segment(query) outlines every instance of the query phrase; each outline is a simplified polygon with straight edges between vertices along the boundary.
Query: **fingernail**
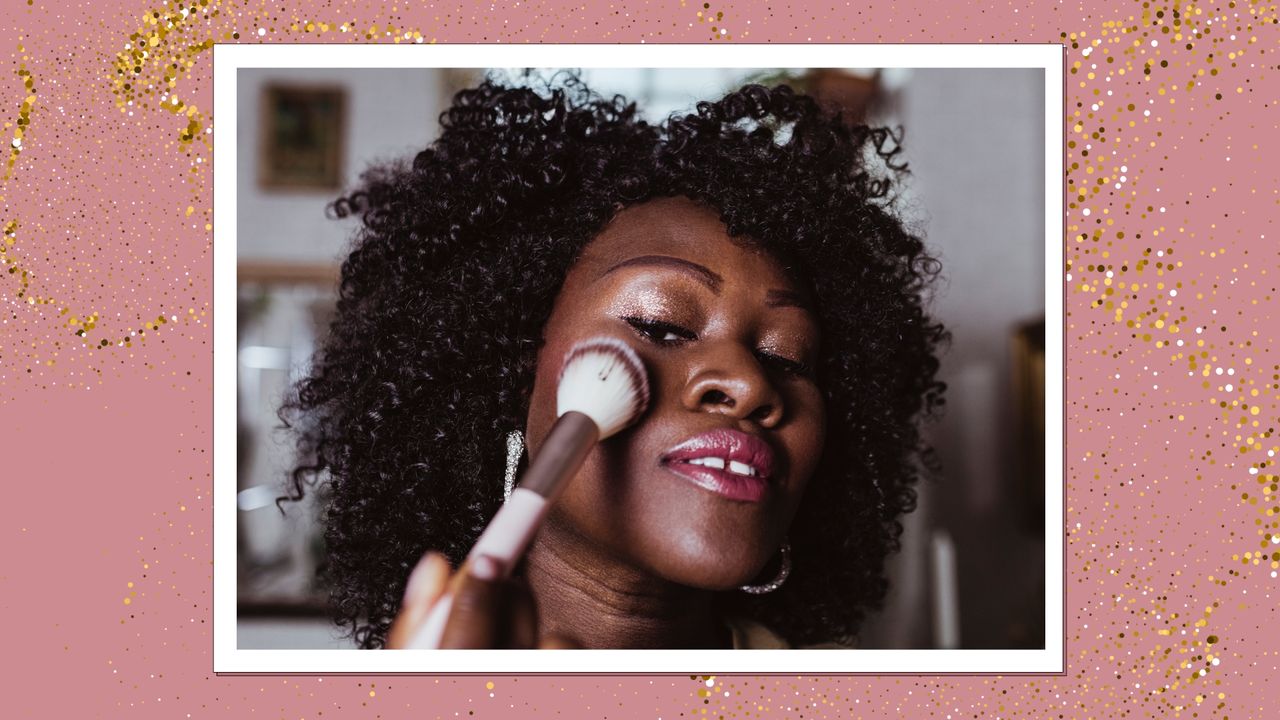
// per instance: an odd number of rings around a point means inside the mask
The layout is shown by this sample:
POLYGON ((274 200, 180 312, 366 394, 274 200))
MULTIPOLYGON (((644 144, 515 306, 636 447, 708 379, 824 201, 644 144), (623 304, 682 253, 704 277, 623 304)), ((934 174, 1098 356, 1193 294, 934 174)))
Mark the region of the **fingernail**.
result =
POLYGON ((492 581, 498 579, 501 573, 501 565, 498 560, 490 556, 484 555, 479 555, 471 561, 470 574, 475 578, 486 581, 492 581))
POLYGON ((430 575, 428 558, 424 557, 412 571, 406 586, 405 597, 405 601, 411 601, 424 595, 428 588, 430 575))

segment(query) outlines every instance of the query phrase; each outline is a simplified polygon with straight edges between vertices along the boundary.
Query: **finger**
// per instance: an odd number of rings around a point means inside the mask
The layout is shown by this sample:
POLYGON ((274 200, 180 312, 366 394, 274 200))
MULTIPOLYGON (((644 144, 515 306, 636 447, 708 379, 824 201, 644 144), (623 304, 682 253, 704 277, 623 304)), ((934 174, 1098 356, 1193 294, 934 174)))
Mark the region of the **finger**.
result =
POLYGON ((456 590, 452 590, 452 607, 439 644, 441 648, 489 648, 500 647, 503 619, 503 584, 500 579, 500 566, 491 558, 483 556, 468 561, 456 590))
POLYGON ((533 596, 527 584, 517 579, 507 580, 506 595, 509 622, 506 633, 507 639, 506 647, 513 649, 531 649, 537 645, 537 623, 536 608, 533 596))
POLYGON ((539 649, 581 649, 582 646, 575 641, 565 636, 556 634, 552 634, 543 637, 538 646, 539 649))
POLYGON ((400 648, 407 647, 432 606, 444 591, 451 571, 450 565, 443 555, 433 552, 427 552, 411 572, 400 611, 389 631, 387 648, 400 648))

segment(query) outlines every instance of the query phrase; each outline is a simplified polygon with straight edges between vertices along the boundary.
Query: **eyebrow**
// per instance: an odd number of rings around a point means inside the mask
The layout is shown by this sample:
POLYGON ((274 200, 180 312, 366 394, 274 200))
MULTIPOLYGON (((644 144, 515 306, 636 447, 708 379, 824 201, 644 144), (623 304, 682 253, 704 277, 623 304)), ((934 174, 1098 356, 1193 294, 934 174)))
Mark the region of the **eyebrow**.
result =
POLYGON ((810 311, 812 310, 811 305, 798 293, 790 290, 772 289, 766 293, 766 304, 770 307, 793 307, 810 311))
MULTIPOLYGON (((675 257, 662 255, 645 255, 625 260, 614 265, 601 274, 601 278, 623 268, 638 266, 658 266, 676 270, 691 275, 718 295, 724 280, 721 276, 703 265, 675 257)), ((790 290, 778 289, 769 289, 766 294, 766 305, 772 308, 792 307, 812 312, 812 306, 801 294, 790 290)))
POLYGON ((638 266, 657 266, 670 268, 690 275, 713 291, 718 294, 723 283, 723 277, 706 267, 697 263, 669 256, 657 255, 646 255, 628 259, 614 265, 604 272, 601 276, 607 275, 623 268, 638 266))

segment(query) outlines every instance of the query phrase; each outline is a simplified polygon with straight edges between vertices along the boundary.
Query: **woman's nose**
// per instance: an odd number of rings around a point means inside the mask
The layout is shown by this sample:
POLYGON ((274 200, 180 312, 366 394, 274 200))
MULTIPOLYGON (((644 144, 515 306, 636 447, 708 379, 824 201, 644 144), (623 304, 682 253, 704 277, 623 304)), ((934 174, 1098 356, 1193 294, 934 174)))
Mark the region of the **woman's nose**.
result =
POLYGON ((750 420, 765 428, 775 427, 783 418, 784 407, 782 397, 764 368, 750 349, 734 342, 708 343, 704 340, 691 368, 683 399, 684 406, 690 410, 720 413, 739 419, 750 420))

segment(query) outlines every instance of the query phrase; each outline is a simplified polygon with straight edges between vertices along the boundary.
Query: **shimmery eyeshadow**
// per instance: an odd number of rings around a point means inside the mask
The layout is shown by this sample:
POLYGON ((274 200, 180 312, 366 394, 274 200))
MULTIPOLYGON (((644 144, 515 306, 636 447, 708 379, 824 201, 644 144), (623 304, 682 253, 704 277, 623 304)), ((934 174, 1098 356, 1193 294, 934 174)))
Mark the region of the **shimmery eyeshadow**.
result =
POLYGON ((636 315, 649 319, 664 319, 672 322, 678 307, 677 301, 670 290, 664 291, 650 284, 629 284, 617 294, 608 307, 608 312, 616 316, 636 315))

